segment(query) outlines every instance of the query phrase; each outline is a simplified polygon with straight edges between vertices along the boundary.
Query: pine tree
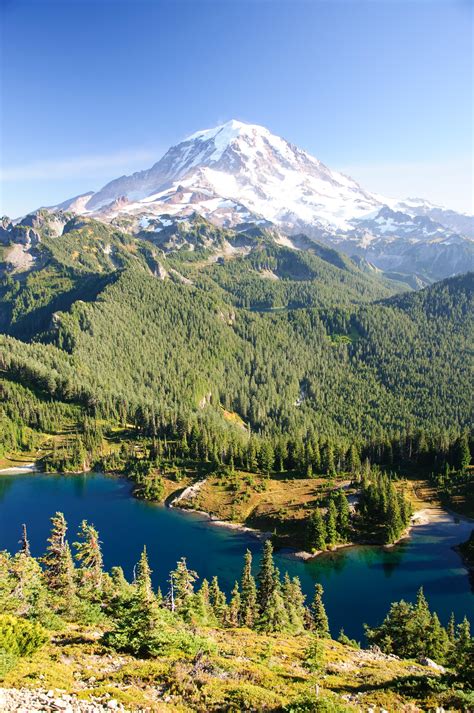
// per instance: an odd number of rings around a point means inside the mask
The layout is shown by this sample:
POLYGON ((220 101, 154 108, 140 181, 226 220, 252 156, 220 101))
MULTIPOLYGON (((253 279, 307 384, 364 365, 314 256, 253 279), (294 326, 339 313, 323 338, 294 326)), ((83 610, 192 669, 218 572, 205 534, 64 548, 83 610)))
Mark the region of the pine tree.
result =
POLYGON ((257 600, 260 615, 264 613, 271 595, 276 588, 276 578, 275 567, 273 559, 273 547, 271 541, 267 539, 264 545, 262 560, 257 578, 258 585, 257 600))
POLYGON ((74 565, 69 545, 66 539, 67 525, 63 513, 58 512, 51 518, 52 528, 48 543, 46 554, 42 559, 45 575, 45 579, 49 588, 53 591, 60 593, 66 601, 70 601, 75 592, 74 575, 74 565))
POLYGON ((334 448, 333 443, 328 441, 325 446, 323 452, 323 456, 322 460, 323 462, 323 468, 327 475, 332 478, 336 476, 336 470, 334 456, 334 448))
POLYGON ((220 588, 217 576, 214 576, 209 587, 209 599, 214 615, 219 623, 224 623, 227 609, 227 604, 225 595, 220 588))
POLYGON ((448 636, 450 643, 454 646, 456 638, 456 626, 454 613, 452 612, 448 623, 447 630, 448 636))
POLYGON ((244 566, 241 579, 241 604, 239 618, 240 624, 250 628, 254 627, 258 614, 257 595, 257 591, 255 579, 252 574, 252 557, 251 553, 248 549, 245 555, 244 566))
POLYGON ((307 546, 309 551, 326 550, 326 528, 320 509, 316 508, 309 518, 307 528, 307 546))
POLYGON ((470 623, 466 616, 463 620, 457 627, 456 646, 456 652, 460 654, 465 651, 469 647, 471 640, 470 623))
POLYGON ((73 543, 77 551, 75 555, 81 566, 83 584, 90 587, 96 591, 100 591, 102 587, 103 571, 103 561, 98 532, 93 525, 88 524, 86 520, 82 520, 78 535, 80 541, 73 543))
POLYGON ((313 619, 313 627, 318 636, 322 638, 330 638, 330 633, 328 619, 322 598, 324 591, 321 584, 317 583, 315 586, 315 595, 311 607, 311 611, 313 619))
POLYGON ((398 538, 403 528, 398 497, 393 484, 389 484, 388 490, 388 494, 385 517, 385 541, 388 543, 394 543, 398 538))
POLYGON ((430 618, 430 623, 428 628, 425 633, 426 641, 425 647, 426 655, 438 662, 444 662, 450 646, 448 634, 440 622, 436 613, 433 613, 430 618))
POLYGON ((205 577, 202 581, 201 585, 200 590, 199 590, 202 596, 204 602, 207 607, 210 607, 210 592, 209 583, 208 581, 205 577))
POLYGON ((349 471, 353 474, 357 473, 360 468, 361 463, 359 453, 356 444, 351 444, 349 451, 349 471))
POLYGON ((287 572, 286 572, 283 579, 282 592, 283 601, 288 615, 290 628, 296 633, 304 630, 305 622, 305 597, 301 589, 301 584, 299 578, 295 577, 291 580, 287 572))
POLYGON ((238 627, 240 622, 241 602, 241 595, 240 595, 238 582, 236 581, 232 590, 231 595, 230 602, 227 611, 227 622, 229 626, 234 627, 238 627))
POLYGON ((304 664, 305 668, 312 673, 318 673, 324 668, 324 650, 323 645, 318 635, 316 634, 311 637, 310 643, 304 653, 305 657, 304 664))
POLYGON ((290 629, 290 622, 283 598, 278 588, 274 587, 270 592, 264 607, 261 611, 258 622, 258 626, 259 630, 267 632, 282 632, 290 629))
POLYGON ((327 544, 332 545, 336 543, 338 538, 337 527, 337 513, 336 506, 332 497, 329 502, 327 511, 326 516, 326 538, 327 544))
POLYGON ((194 594, 194 583, 198 577, 197 573, 187 568, 186 558, 182 557, 178 562, 175 570, 170 573, 170 582, 171 586, 170 597, 172 610, 181 610, 185 608, 188 603, 188 599, 194 594))
POLYGON ((467 433, 463 433, 456 441, 454 447, 454 464, 455 468, 463 472, 467 469, 471 461, 471 457, 468 437, 467 433))
POLYGON ((151 576, 152 572, 149 564, 146 546, 144 546, 138 563, 136 567, 136 574, 135 583, 138 595, 143 602, 151 602, 154 598, 151 576))

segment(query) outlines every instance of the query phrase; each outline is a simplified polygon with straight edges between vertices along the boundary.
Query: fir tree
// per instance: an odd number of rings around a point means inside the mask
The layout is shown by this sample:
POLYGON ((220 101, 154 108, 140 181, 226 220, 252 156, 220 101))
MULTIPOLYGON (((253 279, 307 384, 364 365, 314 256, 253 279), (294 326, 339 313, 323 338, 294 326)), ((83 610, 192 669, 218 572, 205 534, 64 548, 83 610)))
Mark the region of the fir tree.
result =
POLYGON ((324 591, 321 584, 317 583, 315 586, 315 595, 311 607, 311 611, 313 619, 313 627, 318 636, 322 638, 330 638, 330 633, 328 619, 322 598, 324 591))
POLYGON ((99 592, 102 586, 103 572, 103 561, 98 532, 94 527, 83 520, 80 527, 78 535, 80 541, 73 543, 77 551, 75 555, 81 566, 83 584, 99 592))
POLYGON ((241 579, 241 604, 239 617, 240 625, 253 628, 258 616, 257 591, 255 579, 252 574, 252 557, 251 553, 248 549, 245 555, 244 566, 241 579))
POLYGON ((276 578, 275 567, 273 559, 273 547, 271 542, 268 538, 264 544, 262 560, 257 578, 258 585, 257 600, 260 615, 262 615, 266 608, 272 594, 276 588, 276 578))
POLYGON ((454 613, 452 612, 450 616, 450 617, 447 628, 447 632, 449 640, 452 646, 454 646, 456 639, 456 626, 454 613))
POLYGON ((270 591, 264 607, 261 612, 258 622, 258 626, 259 630, 267 632, 281 632, 289 630, 290 622, 283 598, 278 588, 275 587, 270 591))
POLYGON ((42 560, 44 566, 45 578, 48 586, 51 590, 59 593, 70 603, 71 597, 75 594, 74 575, 74 565, 69 545, 66 539, 67 525, 63 513, 57 512, 51 519, 52 527, 50 536, 48 539, 48 545, 46 553, 42 560))
POLYGON ((205 577, 202 581, 201 585, 200 590, 199 590, 202 596, 204 602, 207 607, 210 607, 210 592, 209 583, 208 581, 205 577))
POLYGON ((220 588, 217 576, 214 576, 209 587, 209 599, 214 615, 219 623, 223 623, 225 619, 227 607, 226 598, 224 593, 220 588))
POLYGON ((152 572, 149 564, 146 546, 144 546, 138 563, 136 567, 136 574, 135 583, 138 595, 143 602, 151 602, 154 598, 151 576, 152 572))
POLYGON ((471 457, 469 445, 468 435, 465 431, 456 441, 454 447, 454 464, 455 468, 463 472, 467 469, 471 461, 471 457))
POLYGON ((316 508, 309 518, 307 528, 307 546, 310 551, 322 550, 326 550, 326 527, 320 509, 316 508))
POLYGON ((198 577, 196 572, 188 569, 185 557, 182 557, 178 562, 175 570, 170 573, 170 579, 171 589, 170 593, 171 605, 172 610, 176 609, 181 610, 187 606, 189 598, 194 594, 194 583, 198 577))
POLYGON ((329 501, 328 507, 326 515, 326 540, 328 545, 332 545, 336 543, 338 538, 337 527, 337 513, 336 506, 332 497, 329 501))
POLYGON ((283 601, 288 615, 290 628, 296 633, 304 630, 305 622, 305 597, 301 589, 301 584, 299 578, 295 577, 291 580, 287 572, 286 572, 283 579, 282 592, 283 601))
POLYGON ((232 590, 229 605, 227 611, 227 623, 232 627, 238 627, 240 622, 241 602, 241 595, 240 595, 238 582, 236 581, 232 590))

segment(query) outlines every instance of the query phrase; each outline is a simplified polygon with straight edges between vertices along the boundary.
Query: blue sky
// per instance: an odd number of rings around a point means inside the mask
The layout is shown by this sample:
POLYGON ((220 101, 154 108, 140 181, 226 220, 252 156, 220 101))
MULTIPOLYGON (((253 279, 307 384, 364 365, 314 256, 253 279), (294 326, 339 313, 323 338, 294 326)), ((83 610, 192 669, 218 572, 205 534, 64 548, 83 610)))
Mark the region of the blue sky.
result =
POLYGON ((472 0, 133 0, 1 0, 1 212, 14 216, 104 185, 109 179, 152 165, 168 147, 190 133, 235 118, 264 125, 312 153, 330 166, 348 172, 368 189, 399 197, 419 195, 461 210, 472 211, 472 0))

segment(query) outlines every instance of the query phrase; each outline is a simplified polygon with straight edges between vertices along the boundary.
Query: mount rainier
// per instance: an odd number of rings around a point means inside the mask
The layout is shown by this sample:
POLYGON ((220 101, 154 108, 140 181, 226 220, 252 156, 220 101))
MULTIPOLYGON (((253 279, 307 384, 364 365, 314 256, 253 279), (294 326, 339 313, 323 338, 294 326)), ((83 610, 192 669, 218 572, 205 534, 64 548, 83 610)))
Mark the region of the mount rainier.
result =
POLYGON ((423 281, 430 281, 468 270, 474 267, 474 225, 472 217, 442 208, 420 199, 394 200, 365 190, 353 179, 329 168, 308 153, 262 127, 233 120, 214 128, 196 132, 166 152, 162 158, 149 169, 115 179, 96 192, 89 192, 48 209, 55 212, 69 212, 94 218, 151 238, 173 222, 186 220, 196 212, 216 225, 239 230, 252 224, 271 229, 294 247, 308 247, 311 240, 326 243, 383 271, 418 275, 423 281))

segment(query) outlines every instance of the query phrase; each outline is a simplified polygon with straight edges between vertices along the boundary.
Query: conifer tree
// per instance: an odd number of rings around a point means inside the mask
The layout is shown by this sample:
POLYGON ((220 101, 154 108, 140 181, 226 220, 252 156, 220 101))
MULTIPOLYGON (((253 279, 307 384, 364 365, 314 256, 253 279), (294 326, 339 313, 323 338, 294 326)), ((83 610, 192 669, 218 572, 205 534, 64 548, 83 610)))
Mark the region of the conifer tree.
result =
POLYGON ((471 461, 471 457, 469 445, 468 435, 465 431, 456 441, 454 447, 454 464, 455 468, 463 472, 467 469, 471 461))
POLYGON ((461 653, 467 649, 471 641, 470 623, 466 616, 465 616, 462 621, 457 627, 456 648, 457 654, 461 653))
POLYGON ((307 528, 307 537, 308 549, 311 551, 322 550, 326 550, 326 528, 320 509, 316 508, 309 518, 307 528))
POLYGON ((170 591, 171 606, 172 610, 177 609, 183 609, 188 603, 188 599, 194 594, 194 583, 198 577, 196 572, 188 569, 185 557, 182 557, 178 562, 175 570, 170 573, 171 593, 170 591))
POLYGON ((225 619, 227 607, 227 604, 225 595, 220 588, 217 576, 214 576, 209 587, 209 599, 214 615, 219 623, 223 623, 225 619))
POLYGON ((305 622, 305 597, 301 589, 301 584, 299 578, 295 577, 291 580, 287 572, 286 572, 283 579, 282 592, 283 601, 288 615, 290 628, 295 632, 299 632, 304 630, 305 622))
POLYGON ((83 583, 93 589, 99 592, 102 587, 103 571, 103 561, 99 538, 97 530, 84 519, 80 526, 78 537, 81 539, 73 544, 77 551, 75 555, 81 566, 83 583))
POLYGON ((151 576, 152 572, 149 564, 146 546, 144 546, 138 563, 136 569, 136 574, 135 583, 138 595, 143 602, 151 602, 154 598, 151 576))
POLYGON ((264 607, 261 611, 258 622, 258 626, 259 630, 267 632, 282 632, 288 630, 290 626, 290 621, 283 597, 278 588, 275 587, 270 591, 264 607))
POLYGON ((74 565, 69 545, 66 539, 67 525, 63 513, 57 512, 51 519, 52 527, 47 549, 46 554, 42 559, 44 567, 45 579, 49 588, 53 591, 60 593, 69 603, 75 592, 74 575, 74 565))
POLYGON ((241 603, 239 617, 239 621, 242 626, 253 628, 255 624, 258 615, 257 592, 255 579, 252 574, 252 554, 248 549, 245 555, 244 566, 241 579, 241 603))
POLYGON ((322 638, 330 638, 330 633, 328 619, 322 598, 324 591, 321 584, 317 583, 315 586, 315 595, 311 607, 311 611, 313 619, 313 627, 318 636, 322 638))
POLYGON ((241 602, 241 597, 238 582, 236 581, 232 590, 229 605, 227 611, 227 622, 230 626, 234 627, 238 627, 240 622, 241 602))
POLYGON ((328 507, 326 515, 326 540, 328 545, 332 545, 336 543, 338 537, 337 528, 337 513, 336 506, 332 497, 331 497, 329 501, 328 507))
POLYGON ((210 607, 210 592, 209 583, 208 581, 205 577, 202 581, 201 585, 200 590, 199 590, 202 596, 204 602, 206 606, 210 607))
POLYGON ((271 595, 276 588, 277 581, 273 556, 273 547, 271 542, 268 538, 264 544, 262 560, 257 577, 258 588, 257 597, 257 601, 260 615, 264 613, 271 595))
POLYGON ((449 640, 452 646, 454 646, 456 638, 456 626, 454 613, 452 612, 450 616, 450 617, 447 628, 447 632, 449 640))

